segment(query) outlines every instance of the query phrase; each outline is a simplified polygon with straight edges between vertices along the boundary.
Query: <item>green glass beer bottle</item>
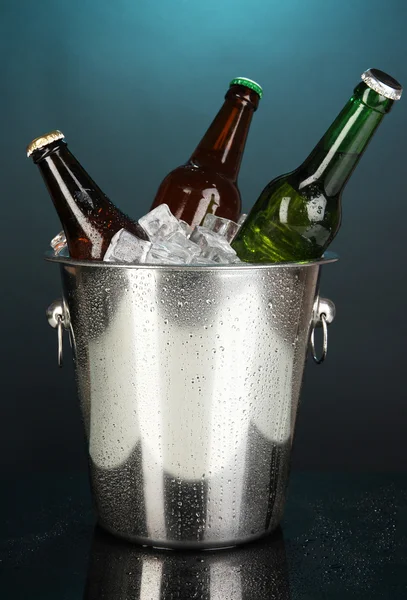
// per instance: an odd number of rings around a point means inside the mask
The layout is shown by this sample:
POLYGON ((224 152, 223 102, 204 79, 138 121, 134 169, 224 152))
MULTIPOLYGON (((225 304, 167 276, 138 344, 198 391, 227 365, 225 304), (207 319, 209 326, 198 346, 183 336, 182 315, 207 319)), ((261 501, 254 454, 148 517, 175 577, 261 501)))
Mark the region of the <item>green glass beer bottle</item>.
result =
POLYGON ((394 102, 401 97, 402 87, 396 80, 378 69, 369 69, 362 74, 362 79, 348 102, 308 157, 297 169, 274 179, 265 187, 231 245, 242 261, 254 263, 296 261, 305 261, 319 258, 338 232, 341 221, 341 196, 343 189, 385 114, 389 112, 394 102))

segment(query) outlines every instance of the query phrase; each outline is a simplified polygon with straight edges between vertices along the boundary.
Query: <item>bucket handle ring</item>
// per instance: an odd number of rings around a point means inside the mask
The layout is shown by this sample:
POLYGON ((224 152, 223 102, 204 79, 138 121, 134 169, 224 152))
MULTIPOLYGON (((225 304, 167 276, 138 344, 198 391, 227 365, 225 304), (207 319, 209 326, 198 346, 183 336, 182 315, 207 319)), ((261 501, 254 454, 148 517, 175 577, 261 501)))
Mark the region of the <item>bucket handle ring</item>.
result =
POLYGON ((57 329, 57 340, 58 338, 57 353, 58 367, 63 367, 63 336, 64 330, 70 330, 70 321, 68 312, 63 299, 59 298, 52 303, 46 310, 46 315, 50 326, 57 329))
POLYGON ((323 344, 322 353, 319 358, 316 353, 314 335, 316 326, 312 327, 311 338, 310 340, 311 344, 312 356, 316 364, 321 364, 326 359, 328 347, 328 332, 327 325, 326 316, 323 312, 320 316, 321 321, 323 330, 323 344))
POLYGON ((314 360, 317 365, 323 363, 326 358, 328 349, 328 326, 334 319, 336 310, 333 302, 326 298, 318 298, 317 303, 316 319, 314 321, 311 332, 310 341, 313 360, 314 360), (321 355, 318 357, 316 352, 315 343, 315 329, 318 327, 322 327, 323 331, 323 342, 321 355))

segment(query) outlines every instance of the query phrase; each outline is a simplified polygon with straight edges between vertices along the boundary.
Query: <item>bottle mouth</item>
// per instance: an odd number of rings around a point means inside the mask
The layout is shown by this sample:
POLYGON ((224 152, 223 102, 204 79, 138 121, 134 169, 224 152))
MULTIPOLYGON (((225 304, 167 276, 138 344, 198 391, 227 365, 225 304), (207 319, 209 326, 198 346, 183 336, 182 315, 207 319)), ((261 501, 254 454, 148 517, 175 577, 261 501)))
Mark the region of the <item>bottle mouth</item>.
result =
POLYGON ((240 106, 243 102, 243 105, 250 107, 255 112, 259 106, 260 98, 257 93, 250 89, 246 87, 240 86, 234 83, 234 86, 230 87, 225 94, 225 98, 232 102, 236 106, 240 106))
POLYGON ((39 163, 46 158, 61 149, 61 146, 67 146, 66 141, 62 138, 61 138, 39 148, 35 149, 31 152, 30 156, 35 165, 39 163))

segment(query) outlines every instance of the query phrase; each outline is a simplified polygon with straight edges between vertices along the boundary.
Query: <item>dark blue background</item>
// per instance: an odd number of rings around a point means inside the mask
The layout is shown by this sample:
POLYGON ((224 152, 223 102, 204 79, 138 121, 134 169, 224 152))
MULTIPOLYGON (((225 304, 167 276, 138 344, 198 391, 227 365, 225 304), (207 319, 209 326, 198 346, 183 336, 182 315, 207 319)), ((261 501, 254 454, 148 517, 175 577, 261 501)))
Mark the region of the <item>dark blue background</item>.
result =
MULTIPOLYGON (((240 175, 245 210, 249 209, 265 183, 300 164, 350 96, 363 70, 371 67, 383 69, 407 85, 407 3, 402 0, 344 0, 336 3, 324 0, 205 0, 199 3, 188 0, 0 0, 0 43, 2 47, 1 134, 1 215, 2 291, 0 469, 26 470, 32 467, 78 469, 86 466, 79 411, 69 359, 61 372, 56 367, 56 334, 46 325, 45 307, 60 294, 58 269, 41 259, 50 239, 61 227, 36 168, 25 157, 25 148, 30 139, 57 127, 64 132, 74 153, 115 203, 136 218, 147 211, 161 178, 172 168, 185 161, 217 111, 231 77, 242 75, 255 79, 264 86, 264 98, 254 119, 240 175)), ((404 184, 407 167, 407 98, 403 98, 384 122, 344 192, 344 224, 331 249, 341 254, 340 263, 324 268, 321 292, 337 304, 337 319, 331 327, 328 361, 320 368, 308 363, 294 451, 294 468, 404 469, 407 456, 406 431, 406 239, 407 201, 404 184)))

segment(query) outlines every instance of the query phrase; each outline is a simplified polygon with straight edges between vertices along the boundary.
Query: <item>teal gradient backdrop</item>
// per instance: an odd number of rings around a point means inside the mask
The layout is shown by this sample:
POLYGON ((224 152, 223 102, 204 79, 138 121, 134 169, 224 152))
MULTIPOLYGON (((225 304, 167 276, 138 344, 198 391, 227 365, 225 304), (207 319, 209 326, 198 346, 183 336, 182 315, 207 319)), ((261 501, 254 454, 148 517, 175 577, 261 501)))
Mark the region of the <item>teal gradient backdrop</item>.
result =
MULTIPOLYGON (((402 0, 344 0, 337 2, 322 0, 209 0, 199 3, 188 0, 40 0, 1 0, 0 5, 0 43, 2 47, 1 137, 2 247, 1 342, 2 392, 0 430, 0 468, 26 470, 39 465, 44 469, 79 469, 86 465, 70 356, 61 372, 56 367, 56 335, 45 322, 45 307, 60 294, 58 268, 42 262, 43 251, 60 228, 55 212, 35 166, 25 157, 25 147, 32 138, 57 127, 63 131, 79 160, 116 204, 135 217, 147 211, 161 178, 172 168, 185 161, 218 109, 230 78, 242 75, 257 80, 264 88, 264 97, 253 121, 239 182, 246 212, 268 180, 299 165, 353 92, 362 71, 372 66, 387 71, 407 86, 407 3, 402 0)), ((344 224, 332 247, 342 257, 339 264, 324 269, 321 292, 337 303, 337 320, 331 328, 328 362, 320 368, 308 363, 294 451, 294 468, 404 469, 407 458, 406 429, 406 247, 407 94, 384 121, 347 187, 344 197, 344 224)))

